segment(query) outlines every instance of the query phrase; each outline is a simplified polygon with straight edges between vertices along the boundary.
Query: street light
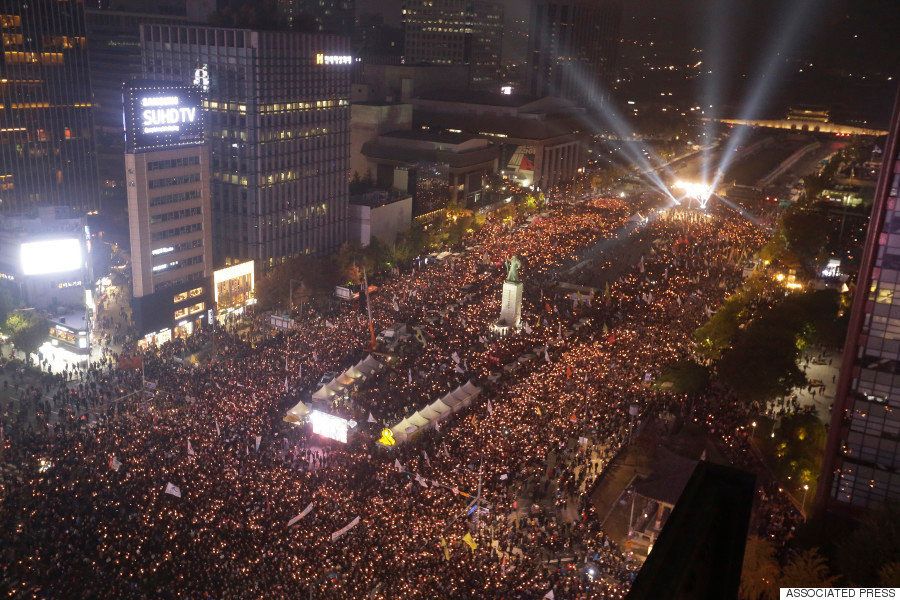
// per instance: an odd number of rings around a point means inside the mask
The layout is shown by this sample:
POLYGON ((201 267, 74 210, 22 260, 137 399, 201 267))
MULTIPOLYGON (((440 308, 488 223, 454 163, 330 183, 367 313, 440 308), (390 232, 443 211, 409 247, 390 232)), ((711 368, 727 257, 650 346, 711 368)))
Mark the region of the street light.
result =
POLYGON ((805 507, 805 505, 809 488, 809 484, 804 484, 803 488, 804 492, 802 500, 802 511, 804 515, 806 514, 805 507))

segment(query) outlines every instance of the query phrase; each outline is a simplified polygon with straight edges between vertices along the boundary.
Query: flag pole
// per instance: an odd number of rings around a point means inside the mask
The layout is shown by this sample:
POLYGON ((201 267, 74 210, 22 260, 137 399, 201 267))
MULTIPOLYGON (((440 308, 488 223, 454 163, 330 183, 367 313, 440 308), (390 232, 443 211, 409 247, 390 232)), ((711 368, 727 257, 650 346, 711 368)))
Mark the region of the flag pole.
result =
POLYGON ((370 334, 370 349, 374 351, 376 347, 376 341, 372 316, 368 289, 367 276, 365 267, 363 266, 362 270, 363 278, 363 283, 365 296, 369 330, 370 334))

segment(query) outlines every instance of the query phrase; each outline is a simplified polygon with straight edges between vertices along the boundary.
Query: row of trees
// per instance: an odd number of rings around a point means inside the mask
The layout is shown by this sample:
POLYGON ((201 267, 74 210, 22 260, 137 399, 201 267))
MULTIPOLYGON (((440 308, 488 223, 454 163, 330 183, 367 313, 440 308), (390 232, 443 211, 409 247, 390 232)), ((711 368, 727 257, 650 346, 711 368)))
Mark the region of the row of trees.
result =
POLYGON ((842 586, 865 587, 900 587, 900 504, 890 503, 872 511, 858 524, 831 520, 827 522, 812 521, 803 526, 798 533, 796 547, 788 553, 787 560, 781 562, 772 543, 764 538, 750 535, 745 551, 739 596, 744 600, 773 600, 779 598, 779 587, 821 587, 842 586))
POLYGON ((805 377, 798 364, 801 353, 809 344, 838 345, 842 339, 846 324, 839 293, 833 290, 818 290, 772 298, 763 293, 761 279, 751 282, 728 299, 708 321, 694 333, 700 360, 684 359, 669 366, 660 376, 660 381, 668 383, 676 393, 697 394, 705 390, 714 371, 718 381, 729 387, 745 402, 761 402, 785 395, 805 382, 805 377))
MULTIPOLYGON (((361 284, 363 269, 371 280, 384 275, 393 269, 408 264, 415 258, 432 252, 460 247, 467 237, 485 225, 489 217, 456 204, 451 204, 427 222, 414 222, 410 228, 400 234, 393 244, 386 244, 374 237, 366 248, 353 244, 344 244, 335 255, 327 256, 302 255, 285 261, 261 278, 257 286, 257 299, 261 310, 270 310, 279 306, 287 306, 292 291, 294 305, 330 295, 337 284, 361 284)), ((491 212, 490 218, 511 224, 546 207, 546 200, 542 193, 525 195, 516 202, 505 203, 491 212)))

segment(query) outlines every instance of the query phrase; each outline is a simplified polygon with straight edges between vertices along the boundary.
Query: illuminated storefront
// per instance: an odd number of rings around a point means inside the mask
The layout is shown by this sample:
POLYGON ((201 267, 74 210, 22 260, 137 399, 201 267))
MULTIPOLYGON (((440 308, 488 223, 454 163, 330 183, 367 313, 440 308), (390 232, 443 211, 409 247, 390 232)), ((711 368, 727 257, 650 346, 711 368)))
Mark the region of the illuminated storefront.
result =
POLYGON ((213 274, 213 281, 214 299, 219 316, 242 313, 244 308, 255 303, 255 275, 254 262, 252 260, 216 270, 213 274))

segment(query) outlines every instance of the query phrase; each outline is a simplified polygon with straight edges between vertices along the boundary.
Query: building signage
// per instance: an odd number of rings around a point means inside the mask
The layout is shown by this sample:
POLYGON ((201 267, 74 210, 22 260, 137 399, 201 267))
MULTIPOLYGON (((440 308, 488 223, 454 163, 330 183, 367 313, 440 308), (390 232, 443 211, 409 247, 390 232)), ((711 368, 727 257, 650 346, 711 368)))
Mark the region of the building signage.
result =
POLYGON ((352 56, 346 55, 327 55, 323 53, 316 53, 316 65, 348 65, 352 64, 352 56))
POLYGON ((179 132, 182 126, 188 126, 196 121, 198 114, 198 107, 185 107, 180 105, 182 100, 177 96, 150 96, 141 99, 142 111, 142 132, 146 134, 166 132, 179 132))
POLYGON ((166 83, 134 83, 126 85, 124 97, 124 120, 127 152, 138 152, 199 144, 204 141, 204 114, 202 108, 202 95, 199 87, 166 83))

